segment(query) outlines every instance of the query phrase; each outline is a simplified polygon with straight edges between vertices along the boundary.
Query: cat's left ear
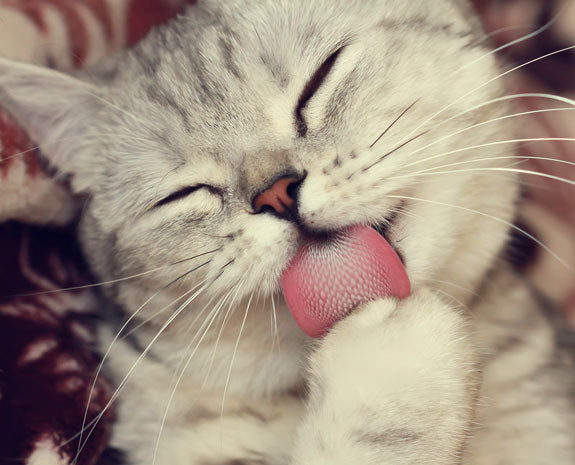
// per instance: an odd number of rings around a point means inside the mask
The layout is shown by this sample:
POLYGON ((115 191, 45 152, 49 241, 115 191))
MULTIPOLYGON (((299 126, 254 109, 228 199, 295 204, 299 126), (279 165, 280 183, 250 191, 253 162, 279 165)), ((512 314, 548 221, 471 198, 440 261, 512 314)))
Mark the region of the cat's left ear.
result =
POLYGON ((95 85, 47 68, 0 58, 0 108, 9 112, 29 134, 33 141, 40 146, 44 154, 56 167, 65 172, 73 171, 73 159, 76 145, 72 139, 81 133, 89 114, 94 111, 94 106, 99 103, 98 96, 99 90, 95 85))

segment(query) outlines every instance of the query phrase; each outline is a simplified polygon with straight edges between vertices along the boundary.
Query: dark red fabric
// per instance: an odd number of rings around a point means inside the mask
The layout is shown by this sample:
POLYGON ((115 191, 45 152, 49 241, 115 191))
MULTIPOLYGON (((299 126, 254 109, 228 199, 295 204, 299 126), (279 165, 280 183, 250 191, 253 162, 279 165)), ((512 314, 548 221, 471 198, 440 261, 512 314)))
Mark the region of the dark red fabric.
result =
MULTIPOLYGON (((166 21, 171 18, 181 10, 181 6, 173 6, 153 0, 140 0, 132 2, 129 11, 130 22, 128 27, 127 42, 130 46, 145 36, 152 26, 166 21)), ((184 3, 193 4, 196 0, 185 0, 184 3)))
MULTIPOLYGON (((67 441, 80 430, 98 357, 94 351, 93 320, 97 314, 96 301, 91 290, 56 291, 90 281, 81 271, 86 269, 70 232, 58 231, 15 223, 0 224, 0 243, 2 247, 0 258, 0 381, 2 395, 0 406, 0 463, 8 463, 31 454, 37 442, 48 436, 61 445, 61 453, 73 458, 78 445, 78 440, 67 441)), ((109 433, 110 411, 97 426, 80 457, 78 465, 92 465, 105 447, 109 433)), ((88 420, 93 419, 110 398, 111 388, 102 377, 97 384, 97 388, 90 404, 88 420)))

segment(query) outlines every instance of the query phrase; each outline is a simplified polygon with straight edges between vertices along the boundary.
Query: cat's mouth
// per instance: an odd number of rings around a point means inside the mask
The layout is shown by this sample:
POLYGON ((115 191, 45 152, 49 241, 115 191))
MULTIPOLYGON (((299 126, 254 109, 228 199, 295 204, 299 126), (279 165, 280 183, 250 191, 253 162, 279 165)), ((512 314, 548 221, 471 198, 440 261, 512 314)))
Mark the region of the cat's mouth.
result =
POLYGON ((294 318, 302 330, 311 337, 319 337, 327 331, 339 320, 345 317, 359 305, 381 298, 392 296, 398 298, 407 297, 410 293, 410 283, 401 258, 387 240, 386 234, 398 214, 394 213, 384 220, 380 226, 354 225, 341 230, 320 235, 304 236, 299 249, 282 276, 282 288, 286 302, 294 318))
MULTIPOLYGON (((405 201, 403 200, 390 207, 390 213, 377 224, 371 225, 372 228, 388 242, 400 259, 405 267, 405 259, 403 253, 398 249, 397 245, 392 242, 389 237, 389 232, 393 227, 400 213, 405 205, 405 201)), ((343 228, 338 230, 325 230, 313 231, 301 226, 300 227, 302 234, 302 242, 311 241, 331 241, 347 228, 343 228)))

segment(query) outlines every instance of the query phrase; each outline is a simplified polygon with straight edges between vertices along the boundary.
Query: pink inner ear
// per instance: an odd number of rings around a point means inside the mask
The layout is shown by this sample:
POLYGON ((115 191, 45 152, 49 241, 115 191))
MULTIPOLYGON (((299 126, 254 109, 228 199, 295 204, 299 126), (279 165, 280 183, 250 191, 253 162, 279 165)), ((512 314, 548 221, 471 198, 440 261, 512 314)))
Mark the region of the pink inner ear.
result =
POLYGON ((401 260, 386 240, 372 228, 367 226, 351 226, 328 240, 309 239, 304 242, 282 276, 282 289, 289 308, 295 320, 303 331, 311 337, 320 337, 332 327, 334 323, 348 315, 358 305, 384 297, 406 298, 410 293, 410 282, 401 260))

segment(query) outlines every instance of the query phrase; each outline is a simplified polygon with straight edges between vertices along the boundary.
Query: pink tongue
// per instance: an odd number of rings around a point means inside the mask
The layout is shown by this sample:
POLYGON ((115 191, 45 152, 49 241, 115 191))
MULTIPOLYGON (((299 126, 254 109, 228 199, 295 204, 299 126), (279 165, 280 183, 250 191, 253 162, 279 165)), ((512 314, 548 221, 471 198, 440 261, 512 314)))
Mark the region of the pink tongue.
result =
POLYGON ((282 276, 283 293, 289 308, 296 322, 305 333, 312 337, 320 337, 337 321, 344 318, 358 305, 379 298, 389 296, 404 298, 410 294, 410 283, 401 261, 387 241, 372 228, 365 226, 352 226, 340 232, 332 238, 326 240, 310 239, 304 242, 282 276))

